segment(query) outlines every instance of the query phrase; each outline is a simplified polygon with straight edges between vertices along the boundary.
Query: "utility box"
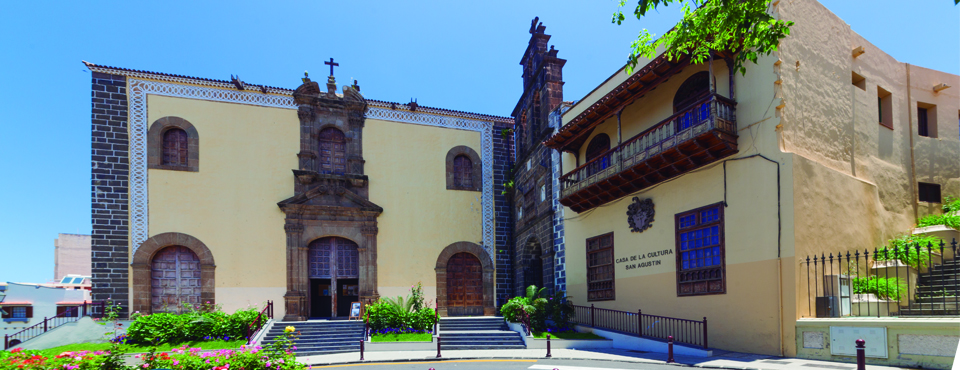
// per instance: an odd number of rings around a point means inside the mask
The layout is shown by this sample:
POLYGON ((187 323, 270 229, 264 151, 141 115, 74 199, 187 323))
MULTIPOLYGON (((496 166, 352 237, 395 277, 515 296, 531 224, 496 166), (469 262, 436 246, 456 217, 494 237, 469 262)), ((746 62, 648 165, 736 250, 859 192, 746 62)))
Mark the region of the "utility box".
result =
POLYGON ((851 277, 848 275, 825 275, 823 285, 823 297, 817 297, 817 317, 837 317, 848 316, 852 314, 851 293, 852 293, 851 284, 851 277), (824 300, 824 308, 828 308, 824 316, 821 316, 821 298, 831 297, 833 300, 824 300))
POLYGON ((832 355, 852 356, 856 356, 856 339, 863 339, 865 342, 865 357, 888 358, 888 353, 887 332, 886 327, 848 327, 830 326, 830 349, 832 355))

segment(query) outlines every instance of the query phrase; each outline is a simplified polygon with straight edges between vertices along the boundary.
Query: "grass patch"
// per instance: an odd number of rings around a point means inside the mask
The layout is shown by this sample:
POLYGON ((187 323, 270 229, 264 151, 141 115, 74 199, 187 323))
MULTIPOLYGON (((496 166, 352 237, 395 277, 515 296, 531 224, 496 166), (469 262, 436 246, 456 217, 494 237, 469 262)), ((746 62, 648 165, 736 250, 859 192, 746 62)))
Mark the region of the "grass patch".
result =
POLYGON ((371 337, 371 342, 432 342, 432 334, 428 333, 406 333, 396 334, 390 333, 392 334, 376 334, 371 337))
MULTIPOLYGON (((245 339, 227 341, 220 340, 212 341, 193 341, 176 344, 163 343, 156 346, 158 352, 168 351, 185 345, 189 348, 201 348, 204 350, 237 349, 246 344, 245 339)), ((111 349, 112 345, 109 343, 78 343, 41 350, 44 356, 53 357, 64 352, 91 351, 105 351, 111 349)), ((122 345, 121 347, 124 353, 141 353, 150 351, 151 346, 135 345, 122 345)))
MULTIPOLYGON (((567 331, 565 332, 551 333, 551 339, 559 339, 580 340, 603 339, 608 339, 592 333, 583 333, 572 331, 567 331)), ((547 332, 542 332, 540 333, 534 333, 534 338, 541 339, 545 339, 547 332)))

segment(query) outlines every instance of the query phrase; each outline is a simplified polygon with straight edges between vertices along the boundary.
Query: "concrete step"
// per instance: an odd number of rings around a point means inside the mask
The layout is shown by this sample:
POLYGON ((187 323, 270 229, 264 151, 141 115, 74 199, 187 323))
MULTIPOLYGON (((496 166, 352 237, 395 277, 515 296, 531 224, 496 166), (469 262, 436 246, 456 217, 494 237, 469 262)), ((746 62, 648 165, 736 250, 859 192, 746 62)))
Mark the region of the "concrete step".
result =
POLYGON ((526 349, 526 345, 464 345, 448 346, 441 344, 441 348, 445 350, 486 350, 509 349, 526 349))

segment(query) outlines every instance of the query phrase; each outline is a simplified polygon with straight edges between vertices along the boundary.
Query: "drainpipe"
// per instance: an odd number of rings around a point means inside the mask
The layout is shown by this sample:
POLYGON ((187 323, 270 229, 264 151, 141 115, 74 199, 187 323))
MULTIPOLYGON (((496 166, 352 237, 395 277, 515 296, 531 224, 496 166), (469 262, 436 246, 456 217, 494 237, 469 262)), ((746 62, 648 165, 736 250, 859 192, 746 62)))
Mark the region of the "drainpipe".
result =
POLYGON ((907 102, 908 128, 907 136, 909 136, 910 150, 911 178, 911 190, 912 202, 914 213, 914 220, 919 219, 918 208, 917 180, 915 159, 915 155, 912 114, 911 105, 912 105, 911 90, 912 90, 911 81, 910 64, 906 62, 906 74, 907 102))

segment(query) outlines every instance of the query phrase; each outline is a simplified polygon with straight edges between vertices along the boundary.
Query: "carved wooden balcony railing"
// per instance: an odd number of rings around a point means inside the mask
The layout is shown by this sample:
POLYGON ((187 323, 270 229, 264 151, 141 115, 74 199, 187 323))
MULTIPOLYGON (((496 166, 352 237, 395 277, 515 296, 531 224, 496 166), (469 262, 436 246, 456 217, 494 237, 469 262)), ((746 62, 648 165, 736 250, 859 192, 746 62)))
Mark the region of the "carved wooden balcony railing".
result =
POLYGON ((714 162, 738 151, 735 114, 736 102, 715 94, 697 102, 610 150, 573 170, 561 177, 561 203, 577 212, 582 212, 714 162))

